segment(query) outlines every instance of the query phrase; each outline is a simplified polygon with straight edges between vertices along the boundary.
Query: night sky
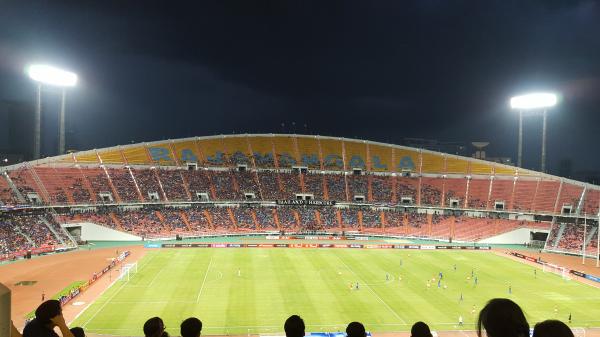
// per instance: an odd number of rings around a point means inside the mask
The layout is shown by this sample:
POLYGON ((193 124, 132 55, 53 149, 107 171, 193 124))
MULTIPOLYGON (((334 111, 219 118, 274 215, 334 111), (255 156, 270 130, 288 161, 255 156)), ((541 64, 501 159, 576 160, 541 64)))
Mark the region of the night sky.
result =
MULTIPOLYGON (((16 1, 0 1, 0 98, 34 103, 34 85, 22 71, 29 62, 49 63, 75 71, 80 75, 80 85, 68 93, 68 148, 82 150, 136 142, 219 134, 289 132, 339 136, 397 143, 406 137, 432 138, 447 141, 491 141, 488 154, 516 158, 518 114, 508 108, 509 96, 529 91, 551 90, 562 93, 561 104, 550 111, 548 130, 548 167, 556 173, 559 159, 573 159, 575 169, 600 169, 598 142, 600 130, 600 4, 593 1, 502 0, 498 1, 397 0, 393 1, 198 1, 185 5, 165 1, 157 7, 145 1, 16 1)), ((523 166, 539 170, 541 118, 527 118, 523 166)), ((45 154, 54 150, 58 101, 54 92, 45 92, 45 154)))

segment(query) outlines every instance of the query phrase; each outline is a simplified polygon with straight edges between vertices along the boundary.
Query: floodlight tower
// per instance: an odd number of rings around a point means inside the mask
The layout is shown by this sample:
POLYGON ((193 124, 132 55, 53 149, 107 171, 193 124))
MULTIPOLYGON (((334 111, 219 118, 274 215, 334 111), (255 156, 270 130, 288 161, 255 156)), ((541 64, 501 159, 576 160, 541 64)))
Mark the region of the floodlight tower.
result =
POLYGON ((78 78, 77 74, 46 65, 30 65, 26 71, 30 78, 37 82, 37 88, 34 133, 34 159, 40 159, 41 111, 42 87, 43 84, 62 88, 62 93, 60 114, 59 121, 59 154, 64 154, 65 150, 65 118, 66 96, 66 87, 73 87, 77 84, 78 78))
POLYGON ((510 104, 512 109, 517 109, 519 112, 519 130, 518 161, 517 163, 518 167, 522 167, 522 149, 523 127, 523 112, 526 111, 543 109, 543 119, 542 142, 541 165, 541 171, 546 172, 546 145, 547 113, 547 109, 556 105, 557 103, 557 98, 556 94, 550 93, 533 93, 520 96, 511 97, 510 104))

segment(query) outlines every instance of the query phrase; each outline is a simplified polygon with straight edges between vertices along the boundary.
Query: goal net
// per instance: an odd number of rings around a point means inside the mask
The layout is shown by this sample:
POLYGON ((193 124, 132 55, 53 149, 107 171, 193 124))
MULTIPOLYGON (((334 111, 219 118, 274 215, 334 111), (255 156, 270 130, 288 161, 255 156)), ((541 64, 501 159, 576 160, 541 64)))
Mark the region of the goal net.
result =
POLYGON ((119 278, 124 280, 129 281, 132 273, 137 273, 137 262, 135 263, 129 263, 122 265, 120 273, 119 278))
POLYGON ((570 274, 568 269, 564 267, 549 263, 545 263, 544 265, 543 263, 543 272, 548 273, 553 273, 558 275, 565 280, 571 280, 570 274))

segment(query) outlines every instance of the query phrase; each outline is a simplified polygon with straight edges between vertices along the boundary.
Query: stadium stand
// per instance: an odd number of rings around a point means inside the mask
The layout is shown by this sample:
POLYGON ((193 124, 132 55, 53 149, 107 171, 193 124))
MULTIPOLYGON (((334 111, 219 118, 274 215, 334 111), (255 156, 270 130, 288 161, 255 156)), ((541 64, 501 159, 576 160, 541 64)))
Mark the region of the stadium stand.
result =
POLYGON ((329 200, 342 201, 346 201, 346 187, 345 176, 337 174, 326 175, 326 187, 328 192, 329 200))
MULTIPOLYGON (((518 221, 498 218, 497 212, 527 213, 528 219, 539 219, 540 213, 558 216, 567 205, 572 215, 597 215, 600 208, 600 190, 597 186, 575 182, 541 173, 422 150, 327 137, 279 135, 234 135, 151 143, 152 152, 149 143, 90 151, 3 168, 0 177, 0 210, 12 212, 10 205, 31 205, 39 203, 60 208, 59 222, 89 221, 115 229, 148 237, 232 232, 298 230, 358 231, 465 241, 475 241, 525 226, 549 230, 548 222, 518 221), (333 201, 339 206, 276 206, 274 200, 298 200, 299 194, 313 195, 310 199, 333 201), (463 208, 485 211, 475 217, 477 213, 463 208), (156 158, 155 153, 169 156, 156 158)), ((71 240, 54 220, 55 216, 49 208, 29 218, 2 214, 2 231, 8 239, 1 245, 4 252, 21 250, 42 245, 60 245, 71 240)), ((545 246, 566 251, 581 250, 580 228, 559 222, 553 227, 545 246)), ((585 244, 588 251, 595 246, 597 231, 588 233, 585 244)))

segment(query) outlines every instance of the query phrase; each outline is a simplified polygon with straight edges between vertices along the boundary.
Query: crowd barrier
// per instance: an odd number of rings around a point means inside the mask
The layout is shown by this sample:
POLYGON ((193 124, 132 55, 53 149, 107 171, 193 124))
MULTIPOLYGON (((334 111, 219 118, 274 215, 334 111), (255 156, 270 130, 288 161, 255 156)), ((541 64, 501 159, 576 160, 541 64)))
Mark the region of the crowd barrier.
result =
POLYGON ((490 250, 491 246, 469 246, 447 245, 404 245, 382 244, 343 244, 313 243, 297 243, 285 244, 287 243, 276 244, 256 243, 258 244, 248 243, 173 243, 164 243, 160 246, 163 248, 345 248, 368 249, 406 249, 429 250, 490 250))

